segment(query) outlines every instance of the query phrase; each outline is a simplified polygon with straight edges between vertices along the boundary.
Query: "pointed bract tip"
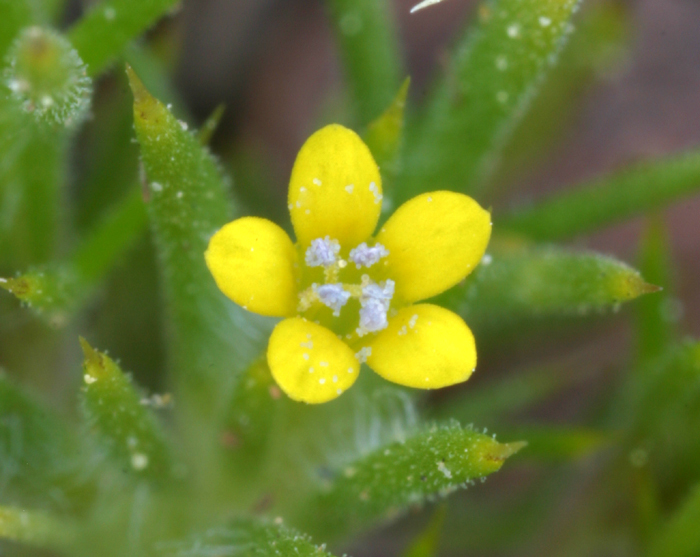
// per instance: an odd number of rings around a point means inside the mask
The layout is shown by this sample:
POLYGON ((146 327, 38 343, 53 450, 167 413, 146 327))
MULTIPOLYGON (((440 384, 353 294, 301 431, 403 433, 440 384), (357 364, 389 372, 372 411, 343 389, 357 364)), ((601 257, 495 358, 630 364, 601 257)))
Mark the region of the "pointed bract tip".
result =
POLYGON ((484 456, 486 460, 490 461, 499 468, 506 460, 527 445, 527 441, 520 441, 516 442, 503 444, 501 443, 495 443, 489 447, 484 456))
POLYGON ((84 337, 79 336, 79 340, 84 356, 84 366, 86 374, 95 377, 99 376, 101 371, 104 370, 104 362, 101 354, 88 343, 84 337))
POLYGON ((126 64, 125 69, 134 98, 135 102, 138 103, 144 100, 149 97, 149 94, 143 83, 134 71, 132 67, 128 64, 126 64))
POLYGON ((508 458, 513 455, 517 453, 528 445, 527 441, 516 441, 518 442, 507 443, 502 446, 506 448, 503 453, 504 454, 504 458, 508 458))
POLYGON ((86 361, 92 360, 97 357, 97 353, 94 348, 90 345, 84 337, 79 336, 79 341, 86 361))
POLYGON ((645 294, 658 292, 663 290, 663 287, 656 285, 644 282, 640 285, 640 291, 645 294))

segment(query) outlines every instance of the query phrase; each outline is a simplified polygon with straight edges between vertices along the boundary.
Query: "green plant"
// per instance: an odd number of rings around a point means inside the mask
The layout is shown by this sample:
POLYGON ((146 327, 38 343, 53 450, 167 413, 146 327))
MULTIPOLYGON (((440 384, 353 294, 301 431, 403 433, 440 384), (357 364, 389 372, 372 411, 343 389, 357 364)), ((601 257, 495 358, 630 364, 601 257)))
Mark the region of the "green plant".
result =
MULTIPOLYGON (((493 236, 480 265, 465 280, 431 300, 461 315, 474 331, 481 364, 498 350, 555 335, 567 339, 614 318, 620 305, 633 300, 637 347, 583 424, 560 425, 524 418, 525 411, 584 384, 587 374, 567 373, 568 359, 537 365, 433 397, 362 372, 354 387, 326 405, 307 405, 287 399, 273 380, 264 354, 275 320, 249 313, 223 296, 206 267, 204 255, 212 235, 236 216, 276 213, 239 187, 207 146, 221 116, 218 110, 197 134, 189 129, 186 112, 149 43, 135 40, 176 5, 175 0, 102 0, 66 30, 55 29, 65 4, 60 0, 0 0, 0 54, 4 59, 0 107, 0 287, 15 295, 1 297, 0 435, 0 549, 19 555, 38 547, 73 556, 331 555, 378 527, 392 523, 406 542, 405 556, 522 553, 544 549, 544 554, 690 556, 699 554, 700 443, 693 433, 700 423, 700 344, 680 337, 674 322, 668 244, 657 208, 700 189, 700 153, 693 151, 666 159, 647 161, 529 206, 493 212, 493 236), (613 257, 551 244, 638 214, 651 214, 636 270, 613 257), (579 499, 576 521, 549 543, 559 496, 579 490, 583 479, 574 472, 585 461, 591 486, 579 499), (507 459, 514 488, 453 493, 499 471, 507 459), (72 151, 82 132, 94 141, 78 173, 72 151), (133 379, 102 347, 143 364, 133 379), (113 87, 94 85, 104 75, 113 87)), ((450 62, 423 104, 410 102, 389 2, 374 0, 326 0, 347 77, 348 110, 334 115, 360 132, 380 168, 385 205, 394 207, 424 192, 446 189, 472 196, 485 206, 498 200, 518 162, 534 156, 553 134, 543 122, 566 100, 569 84, 584 77, 623 33, 624 21, 612 7, 598 7, 577 15, 579 0, 491 0, 478 7, 476 20, 454 46, 450 62)))

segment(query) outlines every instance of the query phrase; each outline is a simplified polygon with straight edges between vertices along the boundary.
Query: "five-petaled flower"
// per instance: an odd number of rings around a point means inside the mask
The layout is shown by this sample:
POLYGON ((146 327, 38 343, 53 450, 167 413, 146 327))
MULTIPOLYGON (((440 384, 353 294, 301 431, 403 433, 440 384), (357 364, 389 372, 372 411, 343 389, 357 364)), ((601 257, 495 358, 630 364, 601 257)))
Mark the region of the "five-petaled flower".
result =
POLYGON ((382 193, 380 172, 368 148, 354 132, 338 125, 330 125, 313 134, 300 150, 293 169, 289 189, 289 209, 297 241, 296 245, 280 227, 264 218, 244 217, 227 224, 212 237, 205 258, 219 288, 234 302, 255 313, 286 318, 274 327, 267 350, 267 359, 275 381, 290 398, 309 403, 322 403, 337 397, 354 383, 363 362, 385 379, 406 386, 430 389, 460 383, 469 377, 477 364, 474 336, 459 315, 433 304, 414 304, 453 287, 473 270, 484 254, 491 232, 490 214, 468 196, 448 191, 427 192, 404 203, 372 237, 380 216, 382 193))

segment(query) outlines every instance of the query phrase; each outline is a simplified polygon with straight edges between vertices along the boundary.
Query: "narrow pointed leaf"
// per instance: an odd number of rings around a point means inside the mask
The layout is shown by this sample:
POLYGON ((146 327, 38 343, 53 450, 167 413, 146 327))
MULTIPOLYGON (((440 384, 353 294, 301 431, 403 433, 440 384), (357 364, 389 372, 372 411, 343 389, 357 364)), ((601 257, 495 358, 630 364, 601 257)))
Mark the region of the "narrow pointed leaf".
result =
POLYGON ((211 419, 221 420, 228 407, 239 373, 261 352, 270 324, 270 319, 257 318, 229 301, 218 289, 205 264, 204 253, 213 233, 230 220, 233 212, 226 182, 217 163, 195 134, 187 130, 170 112, 167 107, 150 95, 133 71, 129 68, 128 73, 134 97, 134 123, 148 183, 148 211, 159 261, 166 313, 166 322, 170 336, 168 359, 172 373, 171 380, 184 422, 182 426, 191 442, 197 444, 190 452, 198 455, 195 464, 205 466, 205 456, 212 447, 220 448, 218 434, 211 426, 211 419))
POLYGON ((502 219, 500 225, 502 229, 523 234, 535 240, 548 241, 564 239, 580 234, 585 234, 644 212, 657 211, 662 207, 700 190, 700 152, 691 152, 656 161, 644 162, 555 195, 528 208, 521 209, 502 219))
POLYGON ((120 55, 129 42, 145 31, 170 10, 178 4, 178 0, 106 0, 92 6, 87 12, 70 30, 70 39, 88 66, 90 74, 94 76, 102 72, 110 61, 120 55))
POLYGON ((236 520, 231 526, 211 528, 202 534, 192 536, 190 540, 179 542, 160 543, 158 557, 210 557, 214 555, 224 557, 278 557, 285 556, 306 557, 332 557, 325 549, 325 545, 320 546, 313 543, 309 537, 285 526, 281 523, 249 519, 236 520))
POLYGON ((84 385, 81 398, 85 417, 91 430, 119 466, 135 475, 149 478, 153 480, 164 480, 171 476, 173 466, 172 457, 163 432, 149 409, 141 403, 142 397, 137 391, 128 376, 124 374, 116 363, 103 353, 94 350, 82 337, 80 341, 84 352, 84 385))
MULTIPOLYGON (((445 77, 428 102, 424 116, 408 135, 405 166, 402 175, 405 182, 401 197, 408 198, 427 188, 446 188, 475 194, 479 193, 497 165, 501 150, 528 109, 545 76, 557 58, 571 29, 569 20, 579 5, 579 0, 501 0, 484 3, 478 11, 478 21, 457 44, 445 77)), ((422 17, 421 11, 412 17, 422 17)))
POLYGON ((636 270, 613 258, 593 253, 579 253, 557 247, 539 247, 508 252, 495 253, 478 267, 472 276, 449 292, 445 297, 446 302, 464 316, 468 323, 476 329, 493 330, 512 324, 538 320, 547 317, 584 315, 613 308, 622 302, 634 299, 644 294, 656 292, 659 288, 645 282, 636 270))
POLYGON ((541 89, 506 145, 502 153, 499 166, 490 183, 489 199, 500 197, 506 187, 518 185, 549 156, 576 117, 582 93, 594 82, 618 70, 629 50, 632 27, 630 7, 617 1, 600 3, 587 2, 583 11, 576 18, 576 29, 562 51, 559 61, 543 82, 541 89))
POLYGON ((327 488, 306 506, 308 527, 329 536, 355 531, 366 524, 395 517, 408 507, 453 491, 476 479, 484 477, 499 470, 505 461, 523 447, 523 443, 500 444, 491 437, 453 424, 423 431, 401 442, 393 443, 375 451, 336 471, 336 476, 327 488))
POLYGON ((342 58, 347 81, 353 97, 360 123, 365 124, 378 116, 391 102, 400 84, 400 77, 402 72, 396 28, 392 12, 392 4, 386 0, 326 0, 342 58))

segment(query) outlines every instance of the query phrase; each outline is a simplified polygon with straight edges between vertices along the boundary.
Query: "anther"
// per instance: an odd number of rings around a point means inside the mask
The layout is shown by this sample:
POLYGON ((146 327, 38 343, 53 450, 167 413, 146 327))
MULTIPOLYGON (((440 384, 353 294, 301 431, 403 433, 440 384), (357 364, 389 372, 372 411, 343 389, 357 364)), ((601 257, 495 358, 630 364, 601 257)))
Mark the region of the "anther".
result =
POLYGON ((368 268, 378 262, 381 258, 389 255, 389 251, 381 244, 377 244, 370 248, 367 243, 363 242, 355 248, 350 251, 349 259, 355 263, 357 269, 359 269, 363 266, 368 268))
POLYGON ((312 241, 305 254, 305 262, 307 266, 312 267, 322 266, 327 267, 335 264, 337 256, 340 250, 340 245, 338 241, 327 236, 324 238, 319 238, 312 241))

